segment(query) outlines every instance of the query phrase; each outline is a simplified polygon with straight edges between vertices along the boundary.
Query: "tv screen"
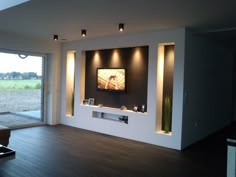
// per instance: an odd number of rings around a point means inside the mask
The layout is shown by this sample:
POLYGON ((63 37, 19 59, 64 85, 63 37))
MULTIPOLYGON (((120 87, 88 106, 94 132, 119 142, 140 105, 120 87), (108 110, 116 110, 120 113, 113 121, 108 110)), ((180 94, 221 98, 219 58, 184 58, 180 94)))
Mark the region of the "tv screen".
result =
POLYGON ((126 89, 126 70, 121 68, 97 68, 97 89, 100 90, 117 91, 125 91, 126 89))

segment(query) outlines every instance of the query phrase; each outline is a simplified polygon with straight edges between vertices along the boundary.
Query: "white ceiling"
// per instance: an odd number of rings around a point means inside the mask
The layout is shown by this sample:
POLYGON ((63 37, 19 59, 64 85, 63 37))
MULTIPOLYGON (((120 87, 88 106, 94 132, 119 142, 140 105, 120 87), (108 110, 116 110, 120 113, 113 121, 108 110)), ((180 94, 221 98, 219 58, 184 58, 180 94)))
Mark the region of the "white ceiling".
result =
POLYGON ((224 31, 228 31, 233 32, 236 28, 236 0, 150 0, 32 0, 28 2, 2 11, 0 11, 0 31, 20 35, 43 39, 52 39, 53 34, 58 34, 60 39, 75 40, 81 39, 81 29, 87 29, 87 38, 114 35, 119 35, 118 28, 118 23, 125 23, 125 29, 124 33, 128 33, 150 31, 171 28, 187 27, 198 32, 209 32, 214 33, 224 31))

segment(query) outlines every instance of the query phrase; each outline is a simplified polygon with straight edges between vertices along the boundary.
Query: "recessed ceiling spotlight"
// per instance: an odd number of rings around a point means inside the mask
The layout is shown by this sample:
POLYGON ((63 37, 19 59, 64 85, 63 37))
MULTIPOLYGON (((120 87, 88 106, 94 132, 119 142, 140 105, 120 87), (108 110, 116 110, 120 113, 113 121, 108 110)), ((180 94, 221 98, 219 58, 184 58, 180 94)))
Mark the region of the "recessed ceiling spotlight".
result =
POLYGON ((121 22, 118 26, 118 28, 120 32, 124 31, 124 24, 122 23, 121 22))
POLYGON ((58 39, 58 35, 54 35, 53 37, 54 41, 57 41, 58 39))
POLYGON ((83 29, 81 31, 81 36, 84 37, 86 36, 86 31, 87 30, 83 29))

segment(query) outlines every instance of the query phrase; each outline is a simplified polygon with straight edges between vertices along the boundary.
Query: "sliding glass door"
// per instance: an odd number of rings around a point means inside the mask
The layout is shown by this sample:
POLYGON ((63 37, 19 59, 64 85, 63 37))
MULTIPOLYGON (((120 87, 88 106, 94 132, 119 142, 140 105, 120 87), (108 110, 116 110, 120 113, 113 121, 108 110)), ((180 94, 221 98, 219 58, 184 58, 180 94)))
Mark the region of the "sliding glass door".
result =
POLYGON ((34 125, 43 121, 44 95, 43 85, 44 81, 44 56, 21 55, 12 53, 0 53, 0 124, 10 127, 14 127, 27 126, 34 125))

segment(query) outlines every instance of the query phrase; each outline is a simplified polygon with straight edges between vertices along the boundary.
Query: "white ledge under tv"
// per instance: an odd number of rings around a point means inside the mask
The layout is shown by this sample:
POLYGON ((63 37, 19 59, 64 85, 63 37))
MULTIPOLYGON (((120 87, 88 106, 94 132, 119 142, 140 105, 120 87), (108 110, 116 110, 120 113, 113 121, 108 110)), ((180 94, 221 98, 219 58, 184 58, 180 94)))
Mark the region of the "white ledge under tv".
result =
POLYGON ((118 108, 109 107, 103 106, 102 107, 95 105, 89 105, 81 104, 81 106, 90 108, 91 109, 95 111, 102 112, 104 112, 114 114, 120 114, 124 115, 123 114, 128 116, 131 115, 135 115, 146 116, 149 114, 146 112, 136 112, 132 110, 122 110, 118 108))

